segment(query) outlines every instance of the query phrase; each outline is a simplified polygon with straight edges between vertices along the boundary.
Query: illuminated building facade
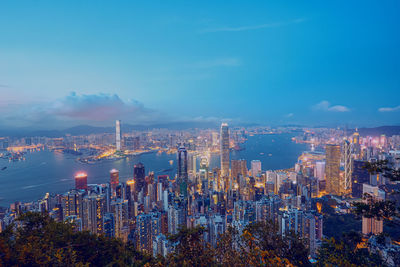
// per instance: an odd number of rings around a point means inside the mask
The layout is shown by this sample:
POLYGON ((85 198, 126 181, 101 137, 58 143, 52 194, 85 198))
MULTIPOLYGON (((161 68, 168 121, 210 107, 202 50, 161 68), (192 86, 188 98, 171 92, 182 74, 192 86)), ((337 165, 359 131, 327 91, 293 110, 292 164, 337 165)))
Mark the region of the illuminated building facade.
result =
POLYGON ((343 150, 344 170, 344 177, 343 194, 347 194, 351 192, 351 188, 352 182, 351 183, 352 173, 352 166, 353 168, 352 159, 352 148, 351 144, 348 140, 344 140, 343 145, 343 150))
POLYGON ((82 189, 86 190, 87 188, 87 174, 83 172, 81 172, 75 175, 75 188, 78 189, 82 189))
POLYGON ((121 141, 122 137, 121 130, 121 122, 120 120, 116 120, 116 149, 117 151, 121 151, 121 141))
POLYGON ((177 179, 180 191, 180 194, 183 194, 185 198, 186 196, 187 198, 187 192, 188 172, 188 160, 187 151, 184 146, 180 146, 178 149, 177 156, 178 163, 177 170, 177 179))
POLYGON ((133 173, 134 171, 133 177, 134 175, 135 191, 136 195, 138 195, 140 191, 145 190, 146 185, 145 176, 145 166, 141 163, 137 163, 139 164, 134 165, 134 168, 133 173))
POLYGON ((335 195, 340 195, 341 193, 340 170, 340 147, 341 146, 337 145, 328 144, 327 146, 326 144, 326 189, 327 193, 335 195))
POLYGON ((114 198, 116 195, 116 191, 117 187, 119 184, 119 171, 115 169, 112 169, 110 172, 110 177, 111 193, 114 198))
POLYGON ((220 150, 221 170, 221 176, 224 177, 230 176, 229 175, 229 128, 227 123, 223 123, 221 124, 220 135, 220 150))

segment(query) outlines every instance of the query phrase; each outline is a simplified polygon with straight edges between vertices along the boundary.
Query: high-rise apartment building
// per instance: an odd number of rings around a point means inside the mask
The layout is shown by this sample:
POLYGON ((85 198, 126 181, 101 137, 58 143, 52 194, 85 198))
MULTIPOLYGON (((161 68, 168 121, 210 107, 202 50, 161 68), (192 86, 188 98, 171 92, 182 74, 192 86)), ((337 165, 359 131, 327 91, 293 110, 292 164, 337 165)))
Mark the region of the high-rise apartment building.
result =
POLYGON ((221 124, 220 135, 220 150, 221 170, 221 177, 225 177, 229 176, 229 128, 227 123, 223 123, 221 124))
POLYGON ((342 190, 341 191, 340 170, 340 146, 338 145, 329 144, 327 145, 326 146, 326 189, 327 193, 336 195, 340 195, 342 190))

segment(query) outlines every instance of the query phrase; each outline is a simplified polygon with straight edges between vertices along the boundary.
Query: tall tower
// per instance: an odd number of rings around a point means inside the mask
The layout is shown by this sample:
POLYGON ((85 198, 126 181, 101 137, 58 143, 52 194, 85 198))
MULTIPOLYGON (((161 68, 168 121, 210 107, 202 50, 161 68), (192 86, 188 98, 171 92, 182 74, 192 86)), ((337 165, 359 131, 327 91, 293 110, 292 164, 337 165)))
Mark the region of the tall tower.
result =
POLYGON ((341 185, 340 180, 340 146, 338 145, 337 145, 330 144, 326 145, 326 189, 327 193, 336 195, 340 195, 341 191, 340 189, 341 185))
POLYGON ((120 120, 116 120, 116 149, 117 151, 121 151, 121 122, 120 120))
POLYGON ((82 172, 75 174, 75 188, 78 189, 87 189, 87 174, 83 172, 82 172))
POLYGON ((147 187, 146 186, 145 175, 145 168, 143 164, 141 163, 137 163, 139 164, 134 165, 134 177, 135 189, 135 193, 138 194, 142 189, 147 190, 143 188, 147 187))
POLYGON ((229 176, 229 128, 227 123, 223 123, 221 124, 220 135, 220 150, 221 170, 221 177, 225 177, 229 176))
POLYGON ((186 198, 187 194, 187 190, 188 174, 188 160, 187 151, 184 146, 180 146, 178 149, 177 156, 178 163, 177 169, 178 167, 177 174, 177 180, 179 185, 180 191, 180 193, 184 195, 186 198))
POLYGON ((352 176, 352 151, 351 144, 348 140, 344 140, 343 146, 344 166, 344 182, 343 189, 345 194, 351 192, 351 188, 352 182, 351 180, 352 176))
POLYGON ((112 169, 110 172, 110 180, 112 196, 116 197, 116 189, 119 184, 119 171, 115 169, 112 169))

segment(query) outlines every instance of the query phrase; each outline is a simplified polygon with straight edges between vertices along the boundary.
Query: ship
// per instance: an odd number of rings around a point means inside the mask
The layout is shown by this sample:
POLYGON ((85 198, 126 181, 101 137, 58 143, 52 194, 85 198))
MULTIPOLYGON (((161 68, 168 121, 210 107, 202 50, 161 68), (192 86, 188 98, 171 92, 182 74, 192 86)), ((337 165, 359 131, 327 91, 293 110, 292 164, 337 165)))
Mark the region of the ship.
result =
POLYGON ((5 167, 4 167, 1 169, 2 171, 8 168, 7 167, 6 165, 5 167))

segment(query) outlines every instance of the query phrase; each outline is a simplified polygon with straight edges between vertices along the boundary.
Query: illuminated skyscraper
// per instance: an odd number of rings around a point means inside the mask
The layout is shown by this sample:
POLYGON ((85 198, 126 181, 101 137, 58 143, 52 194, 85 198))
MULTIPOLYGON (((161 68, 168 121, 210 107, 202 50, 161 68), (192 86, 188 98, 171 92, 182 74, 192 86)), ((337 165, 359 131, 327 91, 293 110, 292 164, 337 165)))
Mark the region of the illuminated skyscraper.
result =
POLYGON ((344 167, 344 184, 343 189, 345 194, 351 192, 351 188, 352 182, 351 180, 352 176, 352 149, 351 144, 348 140, 344 140, 343 147, 344 167))
POLYGON ((184 195, 186 198, 187 194, 187 190, 188 174, 188 162, 187 151, 184 146, 180 146, 178 149, 177 156, 178 163, 177 169, 178 167, 177 174, 177 181, 179 185, 180 191, 180 193, 184 195))
POLYGON ((121 134, 122 136, 121 131, 121 122, 120 120, 116 120, 116 149, 117 151, 121 151, 121 134))
POLYGON ((261 173, 261 161, 259 160, 252 160, 251 163, 251 168, 252 176, 255 177, 260 175, 261 173))
POLYGON ((135 191, 136 195, 143 189, 143 190, 147 190, 143 188, 145 187, 146 186, 145 175, 145 168, 143 164, 141 163, 137 163, 139 164, 134 165, 134 175, 135 191))
POLYGON ((221 124, 220 135, 220 150, 221 170, 221 176, 224 177, 229 176, 229 128, 227 123, 223 123, 221 124))
POLYGON ((115 169, 112 169, 110 172, 110 178, 111 190, 112 196, 116 197, 116 189, 119 183, 119 171, 115 169))
POLYGON ((83 172, 82 172, 75 174, 75 188, 78 189, 87 189, 87 174, 83 172))
POLYGON ((337 145, 328 144, 327 146, 326 144, 326 189, 327 193, 336 195, 340 195, 341 191, 340 174, 340 147, 341 146, 337 145))
POLYGON ((239 175, 239 174, 246 178, 247 174, 247 164, 246 160, 242 159, 240 160, 232 160, 231 163, 231 174, 232 178, 237 179, 239 175))

